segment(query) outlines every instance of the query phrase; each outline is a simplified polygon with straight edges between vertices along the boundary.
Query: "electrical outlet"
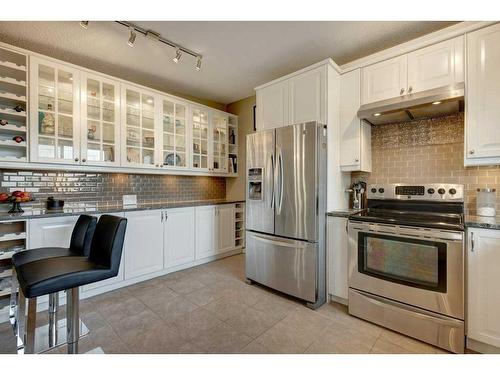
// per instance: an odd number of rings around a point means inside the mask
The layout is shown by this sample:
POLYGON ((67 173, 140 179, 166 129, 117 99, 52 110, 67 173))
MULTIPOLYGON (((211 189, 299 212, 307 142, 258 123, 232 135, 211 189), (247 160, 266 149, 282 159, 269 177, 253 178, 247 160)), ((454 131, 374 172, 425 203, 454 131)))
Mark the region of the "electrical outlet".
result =
POLYGON ((135 195, 123 195, 122 197, 123 205, 136 205, 137 203, 137 196, 135 195))

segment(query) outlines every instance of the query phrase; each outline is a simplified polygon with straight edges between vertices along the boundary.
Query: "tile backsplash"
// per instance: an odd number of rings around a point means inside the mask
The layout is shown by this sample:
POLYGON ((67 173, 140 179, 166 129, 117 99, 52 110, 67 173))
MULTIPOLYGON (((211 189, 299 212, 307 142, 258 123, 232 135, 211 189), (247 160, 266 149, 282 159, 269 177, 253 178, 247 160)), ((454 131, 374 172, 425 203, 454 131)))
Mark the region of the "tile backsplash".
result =
POLYGON ((39 204, 44 204, 47 197, 53 196, 57 199, 62 199, 69 203, 107 203, 111 205, 122 205, 122 195, 136 194, 138 203, 147 203, 152 202, 221 199, 226 197, 226 183, 224 177, 210 177, 167 175, 127 174, 117 173, 89 173, 54 171, 27 171, 5 170, 0 169, 0 192, 11 192, 15 190, 30 191, 39 204))
POLYGON ((500 212, 500 166, 464 167, 464 119, 463 112, 459 114, 407 122, 372 126, 372 173, 352 172, 352 181, 363 180, 369 184, 380 183, 422 183, 437 182, 465 184, 466 211, 472 214, 476 212, 476 188, 488 187, 497 189, 497 212, 500 212))

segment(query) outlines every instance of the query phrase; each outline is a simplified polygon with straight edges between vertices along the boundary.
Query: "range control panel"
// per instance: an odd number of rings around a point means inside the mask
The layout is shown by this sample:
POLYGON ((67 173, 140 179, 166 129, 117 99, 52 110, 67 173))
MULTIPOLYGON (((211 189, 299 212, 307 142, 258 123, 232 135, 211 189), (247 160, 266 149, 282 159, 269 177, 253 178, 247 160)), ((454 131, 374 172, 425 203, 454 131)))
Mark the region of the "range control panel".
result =
POLYGON ((396 184, 383 184, 369 185, 367 189, 367 199, 388 199, 411 200, 444 201, 463 202, 464 198, 464 185, 456 184, 432 183, 420 185, 414 184, 405 184, 400 183, 396 184))

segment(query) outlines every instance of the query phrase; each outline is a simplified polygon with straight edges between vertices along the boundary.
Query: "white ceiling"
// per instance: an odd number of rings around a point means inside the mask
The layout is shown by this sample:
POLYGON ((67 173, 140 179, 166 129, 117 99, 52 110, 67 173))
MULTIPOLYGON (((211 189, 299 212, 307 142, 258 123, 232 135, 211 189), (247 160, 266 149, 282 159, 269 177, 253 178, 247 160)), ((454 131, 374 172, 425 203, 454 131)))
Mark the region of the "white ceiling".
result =
POLYGON ((187 94, 225 104, 253 95, 253 87, 331 56, 340 65, 453 24, 454 22, 415 21, 409 22, 365 22, 338 21, 318 22, 181 22, 165 21, 147 22, 133 21, 136 25, 159 32, 162 36, 203 55, 203 69, 198 73, 194 68, 196 60, 190 56, 184 55, 178 65, 171 61, 174 50, 148 40, 138 35, 134 49, 127 46, 128 32, 125 28, 113 22, 90 22, 88 30, 81 28, 77 22, 0 22, 0 40, 85 67, 162 90, 187 94))

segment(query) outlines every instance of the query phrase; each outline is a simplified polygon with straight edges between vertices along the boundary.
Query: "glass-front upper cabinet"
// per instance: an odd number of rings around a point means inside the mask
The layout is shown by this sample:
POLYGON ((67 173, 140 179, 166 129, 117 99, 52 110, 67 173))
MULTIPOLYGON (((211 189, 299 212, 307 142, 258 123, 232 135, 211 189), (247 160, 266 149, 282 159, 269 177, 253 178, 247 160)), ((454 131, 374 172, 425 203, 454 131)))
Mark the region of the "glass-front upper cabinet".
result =
POLYGON ((82 164, 103 165, 119 165, 120 159, 119 155, 120 149, 120 108, 119 85, 117 82, 95 75, 88 74, 82 72, 80 77, 81 83, 81 116, 82 120, 81 129, 81 158, 82 164))
POLYGON ((214 112, 212 114, 211 128, 212 134, 211 140, 212 144, 211 161, 210 170, 216 172, 227 172, 228 154, 228 116, 225 114, 214 112))
POLYGON ((130 166, 154 168, 159 164, 155 159, 156 150, 157 146, 155 140, 156 99, 155 94, 132 86, 122 85, 122 129, 122 150, 124 150, 122 157, 122 166, 130 166))
POLYGON ((31 112, 30 116, 31 130, 31 161, 80 164, 79 119, 79 72, 73 68, 34 57, 32 56, 30 66, 31 112))
POLYGON ((191 167, 196 170, 205 171, 209 171, 209 159, 208 161, 209 154, 208 150, 209 144, 209 111, 201 107, 192 106, 191 112, 192 134, 192 156, 191 167))
POLYGON ((187 132, 187 104, 182 102, 175 101, 171 98, 161 97, 160 117, 162 122, 162 136, 160 140, 162 144, 159 157, 161 161, 159 166, 171 168, 186 168, 190 165, 187 160, 188 143, 187 132))

